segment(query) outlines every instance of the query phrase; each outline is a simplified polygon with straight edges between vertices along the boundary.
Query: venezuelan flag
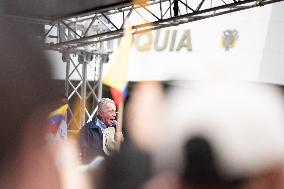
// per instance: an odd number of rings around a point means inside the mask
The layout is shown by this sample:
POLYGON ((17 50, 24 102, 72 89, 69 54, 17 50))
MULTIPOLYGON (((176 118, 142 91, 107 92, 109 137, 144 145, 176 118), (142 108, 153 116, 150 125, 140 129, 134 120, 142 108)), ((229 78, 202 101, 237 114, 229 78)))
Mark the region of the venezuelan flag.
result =
POLYGON ((68 107, 68 104, 66 104, 62 106, 57 109, 51 113, 50 114, 48 118, 49 126, 48 124, 47 132, 50 133, 55 134, 57 132, 61 122, 65 119, 65 115, 67 111, 68 107))

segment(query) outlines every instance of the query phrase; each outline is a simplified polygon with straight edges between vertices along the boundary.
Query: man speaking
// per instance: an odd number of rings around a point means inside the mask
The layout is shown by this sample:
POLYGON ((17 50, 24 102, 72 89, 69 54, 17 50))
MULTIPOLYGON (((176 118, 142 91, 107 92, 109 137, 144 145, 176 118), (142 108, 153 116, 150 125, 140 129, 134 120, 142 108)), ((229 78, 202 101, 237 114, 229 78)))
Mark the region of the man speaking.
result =
POLYGON ((98 114, 80 130, 79 144, 81 152, 81 159, 84 164, 91 162, 95 157, 109 155, 111 150, 117 150, 119 145, 123 139, 123 136, 121 132, 115 132, 115 130, 117 123, 115 119, 116 117, 116 107, 114 101, 108 98, 102 98, 98 105, 98 114), (114 138, 116 140, 110 140, 114 138), (110 150, 108 147, 111 146, 110 150), (105 139, 104 137, 105 134, 105 139))

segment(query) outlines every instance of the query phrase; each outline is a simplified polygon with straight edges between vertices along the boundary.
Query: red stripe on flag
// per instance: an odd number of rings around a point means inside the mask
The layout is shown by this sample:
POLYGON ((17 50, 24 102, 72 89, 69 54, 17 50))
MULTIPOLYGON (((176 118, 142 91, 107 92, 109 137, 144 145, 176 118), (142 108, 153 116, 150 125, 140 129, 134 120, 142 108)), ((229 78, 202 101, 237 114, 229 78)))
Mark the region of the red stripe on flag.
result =
POLYGON ((122 92, 112 87, 110 87, 110 91, 112 95, 112 97, 115 103, 116 107, 119 107, 119 103, 121 102, 122 98, 122 92))
POLYGON ((55 124, 50 124, 49 126, 48 124, 47 131, 49 133, 54 133, 52 134, 56 133, 59 127, 59 125, 55 124))

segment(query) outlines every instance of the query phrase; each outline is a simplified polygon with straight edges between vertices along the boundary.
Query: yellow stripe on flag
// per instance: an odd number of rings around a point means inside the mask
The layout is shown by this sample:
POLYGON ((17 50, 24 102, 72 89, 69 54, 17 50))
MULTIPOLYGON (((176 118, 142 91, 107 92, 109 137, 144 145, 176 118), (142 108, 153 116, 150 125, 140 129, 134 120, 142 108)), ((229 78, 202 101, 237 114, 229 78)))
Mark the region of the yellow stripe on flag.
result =
POLYGON ((132 42, 132 31, 131 27, 126 24, 126 26, 124 30, 124 35, 121 40, 121 42, 117 51, 116 52, 114 61, 107 72, 104 76, 102 80, 104 84, 114 88, 122 92, 126 86, 128 81, 128 65, 130 54, 132 42))
POLYGON ((49 114, 49 118, 50 117, 57 115, 64 115, 66 112, 68 108, 68 104, 66 104, 62 106, 57 109, 49 114))

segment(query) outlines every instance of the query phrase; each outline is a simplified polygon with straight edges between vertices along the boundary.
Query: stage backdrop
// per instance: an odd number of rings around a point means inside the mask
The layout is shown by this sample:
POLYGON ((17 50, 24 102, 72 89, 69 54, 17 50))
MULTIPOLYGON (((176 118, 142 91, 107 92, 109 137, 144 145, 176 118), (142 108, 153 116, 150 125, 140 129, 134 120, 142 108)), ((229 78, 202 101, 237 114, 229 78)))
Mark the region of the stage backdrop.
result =
MULTIPOLYGON (((227 79, 246 81, 262 81, 280 84, 284 84, 284 2, 274 4, 229 14, 163 29, 135 36, 133 42, 129 64, 129 72, 128 77, 130 81, 153 80, 171 80, 175 79, 190 80, 227 79)), ((47 52, 51 58, 54 71, 54 78, 59 79, 65 79, 65 63, 63 63, 59 54, 52 52, 47 52)), ((114 40, 108 44, 115 53, 119 40, 114 40)), ((104 65, 104 72, 107 71, 113 60, 113 54, 111 54, 109 63, 104 65)), ((89 69, 89 79, 94 79, 92 69, 89 69)), ((77 79, 80 77, 74 76, 73 79, 77 79)))

